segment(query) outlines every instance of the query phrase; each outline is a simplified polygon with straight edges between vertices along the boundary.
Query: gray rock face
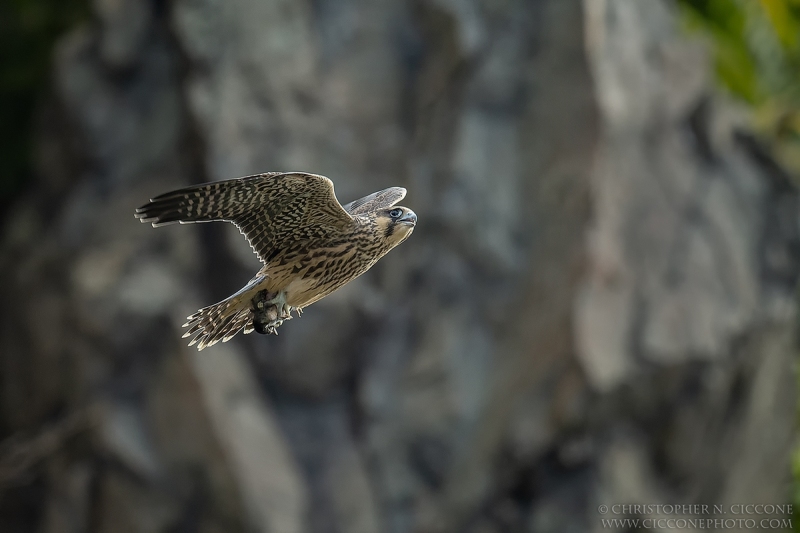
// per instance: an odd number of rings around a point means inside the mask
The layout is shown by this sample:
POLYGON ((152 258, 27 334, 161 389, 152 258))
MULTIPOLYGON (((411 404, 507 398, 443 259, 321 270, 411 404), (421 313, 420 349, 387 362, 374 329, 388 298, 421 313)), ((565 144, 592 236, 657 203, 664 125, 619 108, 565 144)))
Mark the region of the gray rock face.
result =
POLYGON ((747 132, 738 110, 713 90, 704 47, 678 31, 671 3, 618 0, 499 2, 463 0, 393 1, 177 0, 171 4, 97 1, 95 21, 62 40, 54 65, 54 99, 46 106, 40 134, 40 181, 8 214, 3 228, 0 267, 3 320, 0 324, 0 431, 11 439, 0 451, 0 530, 54 532, 399 532, 603 531, 598 504, 785 503, 795 422, 796 285, 800 262, 798 198, 788 179, 747 132), (182 317, 237 290, 259 264, 235 229, 208 225, 152 229, 134 221, 133 209, 150 197, 178 186, 272 170, 304 170, 331 176, 343 202, 390 185, 404 186, 421 221, 413 237, 366 274, 283 327, 279 337, 241 336, 198 355, 180 340, 182 317), (73 411, 99 413, 78 430, 59 430, 73 411), (24 469, 11 466, 24 448, 24 469))

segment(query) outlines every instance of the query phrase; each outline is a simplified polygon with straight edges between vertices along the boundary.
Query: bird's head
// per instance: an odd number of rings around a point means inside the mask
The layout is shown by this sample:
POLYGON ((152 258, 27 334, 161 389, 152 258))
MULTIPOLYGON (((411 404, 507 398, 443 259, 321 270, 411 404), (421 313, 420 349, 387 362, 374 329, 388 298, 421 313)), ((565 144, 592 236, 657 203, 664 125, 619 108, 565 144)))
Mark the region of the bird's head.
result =
POLYGON ((381 210, 376 213, 376 221, 381 231, 383 236, 387 241, 390 248, 396 246, 402 242, 412 233, 417 221, 417 216, 413 211, 405 207, 398 206, 394 206, 389 208, 381 210))

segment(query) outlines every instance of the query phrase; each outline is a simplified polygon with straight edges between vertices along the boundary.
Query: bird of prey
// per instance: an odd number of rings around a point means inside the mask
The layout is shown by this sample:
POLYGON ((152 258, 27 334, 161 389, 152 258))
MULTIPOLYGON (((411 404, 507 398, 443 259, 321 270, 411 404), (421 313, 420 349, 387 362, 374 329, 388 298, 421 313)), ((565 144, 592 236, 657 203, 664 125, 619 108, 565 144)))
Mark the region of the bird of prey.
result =
POLYGON ((399 187, 387 188, 342 206, 335 197, 333 183, 327 177, 299 172, 273 172, 194 186, 162 194, 135 211, 135 217, 156 227, 169 224, 220 221, 232 222, 246 238, 263 265, 253 279, 239 291, 221 302, 201 309, 187 319, 185 337, 195 335, 190 344, 201 350, 220 341, 226 342, 239 332, 277 333, 276 329, 296 310, 299 315, 303 308, 319 300, 365 272, 390 250, 408 238, 416 224, 417 216, 411 209, 394 205, 405 197, 406 189, 399 187))

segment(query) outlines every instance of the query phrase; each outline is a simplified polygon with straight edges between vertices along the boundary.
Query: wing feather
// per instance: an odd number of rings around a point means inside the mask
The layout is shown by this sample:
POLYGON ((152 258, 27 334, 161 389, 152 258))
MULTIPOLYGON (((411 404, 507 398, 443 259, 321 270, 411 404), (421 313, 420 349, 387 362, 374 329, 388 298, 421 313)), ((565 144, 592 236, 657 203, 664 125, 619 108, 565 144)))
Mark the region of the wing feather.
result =
POLYGON ((404 198, 406 194, 406 189, 401 187, 392 187, 376 192, 349 203, 343 206, 344 210, 353 215, 363 215, 375 212, 381 209, 391 207, 404 198))
POLYGON ((266 263, 274 250, 281 248, 290 241, 336 228, 341 229, 352 222, 352 217, 341 205, 336 198, 332 182, 324 176, 296 172, 288 173, 277 173, 273 172, 194 186, 162 194, 136 210, 135 217, 156 227, 174 223, 191 223, 217 221, 225 221, 234 223, 245 236, 261 261, 266 263))

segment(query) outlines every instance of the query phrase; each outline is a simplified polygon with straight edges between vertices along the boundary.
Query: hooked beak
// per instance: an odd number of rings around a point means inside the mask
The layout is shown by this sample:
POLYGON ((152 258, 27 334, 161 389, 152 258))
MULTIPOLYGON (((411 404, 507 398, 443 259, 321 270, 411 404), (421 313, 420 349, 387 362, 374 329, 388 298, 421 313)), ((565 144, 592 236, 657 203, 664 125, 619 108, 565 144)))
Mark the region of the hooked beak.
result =
POLYGON ((398 223, 412 226, 412 227, 416 225, 417 219, 417 215, 413 211, 409 210, 399 219, 398 218, 398 223))

